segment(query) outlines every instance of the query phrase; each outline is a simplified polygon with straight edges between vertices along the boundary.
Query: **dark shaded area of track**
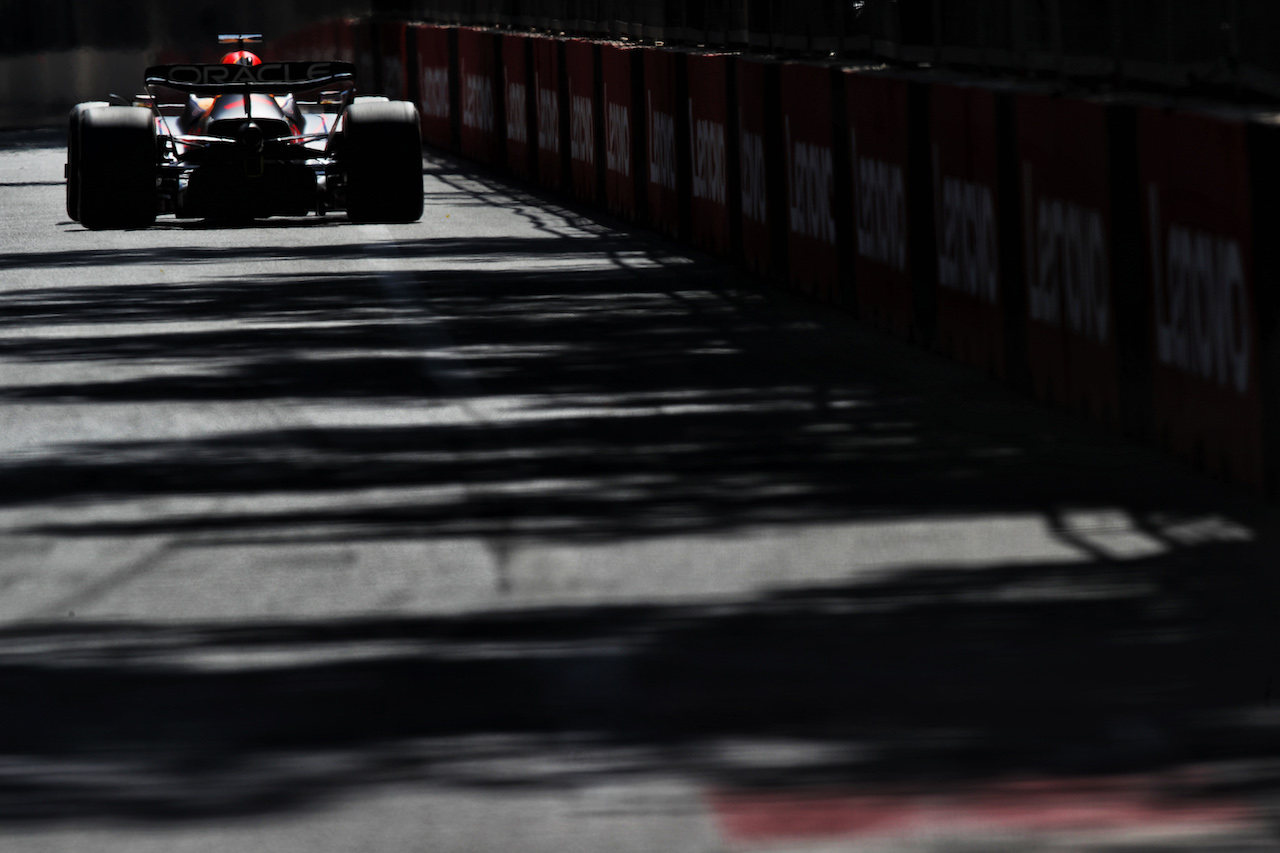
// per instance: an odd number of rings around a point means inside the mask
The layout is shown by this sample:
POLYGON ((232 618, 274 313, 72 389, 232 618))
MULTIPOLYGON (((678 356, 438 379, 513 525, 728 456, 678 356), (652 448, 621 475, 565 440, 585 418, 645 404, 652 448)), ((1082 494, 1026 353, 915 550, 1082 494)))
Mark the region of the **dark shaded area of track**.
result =
MULTIPOLYGON (((752 293, 711 261, 607 271, 539 270, 538 262, 588 252, 665 254, 652 237, 400 240, 394 252, 424 262, 405 287, 391 295, 369 274, 238 279, 171 285, 49 287, 0 295, 0 355, 31 361, 133 362, 189 357, 207 362, 200 372, 3 388, 0 402, 203 403, 283 398, 316 402, 408 401, 427 406, 460 398, 422 370, 465 370, 488 397, 537 395, 547 416, 436 425, 293 428, 159 442, 111 442, 70 448, 59 460, 0 460, 0 506, 104 500, 429 486, 485 486, 471 498, 416 507, 299 508, 145 520, 64 520, 24 530, 63 537, 199 534, 228 546, 276 537, 346 541, 467 535, 578 544, 794 524, 1010 513, 1042 513, 1064 542, 1088 549, 1063 516, 1087 508, 1121 511, 1168 550, 1151 558, 1118 560, 1097 549, 1088 562, 892 570, 881 577, 706 604, 590 605, 432 617, 229 623, 30 624, 0 629, 0 820, 20 822, 106 817, 164 821, 251 815, 313 806, 336 794, 404 780, 514 790, 678 771, 720 786, 929 785, 1029 774, 1152 773, 1213 761, 1240 766, 1234 782, 1212 781, 1209 793, 1274 789, 1280 749, 1270 698, 1276 669, 1274 553, 1263 510, 1145 450, 1053 416, 971 374, 785 296, 752 293), (150 323, 235 318, 244 326, 229 332, 156 330, 24 340, 25 324, 150 323), (1249 542, 1169 540, 1154 517, 1221 515, 1257 532, 1249 542), (776 742, 815 746, 754 765, 737 745, 776 742), (433 256, 511 261, 505 269, 431 271, 433 256), (434 326, 466 354, 464 365, 423 349, 434 326), (689 300, 686 292, 725 288, 724 300, 689 300), (560 411, 574 397, 591 403, 590 414, 560 411), (255 664, 275 652, 304 662, 255 664)), ((61 269, 101 264, 194 264, 239 250, 3 252, 0 265, 61 269)), ((328 242, 298 256, 360 259, 366 250, 335 223, 328 242)), ((285 246, 247 250, 278 260, 285 246)))
MULTIPOLYGON (((718 287, 719 269, 710 263, 636 270, 540 273, 520 258, 573 255, 567 241, 450 241, 444 251, 494 260, 512 254, 511 271, 416 273, 412 289, 393 296, 380 291, 373 276, 291 277, 183 285, 53 288, 0 299, 0 328, 113 321, 121 325, 235 318, 245 327, 218 331, 165 331, 0 341, 0 354, 32 361, 92 362, 191 358, 195 372, 0 389, 0 400, 148 404, 167 401, 206 403, 286 397, 314 401, 441 401, 458 393, 423 380, 421 335, 437 326, 468 352, 465 360, 431 356, 439 370, 466 369, 490 396, 536 394, 548 407, 547 418, 425 426, 370 426, 248 433, 155 443, 132 441, 79 447, 60 459, 0 463, 0 504, 192 494, 248 494, 264 488, 310 491, 382 486, 505 485, 558 479, 565 484, 552 492, 503 489, 503 498, 387 515, 386 509, 337 511, 132 524, 128 529, 75 525, 41 530, 60 534, 174 532, 186 527, 244 535, 315 519, 342 537, 449 534, 503 535, 517 519, 520 534, 563 538, 728 529, 743 525, 974 512, 1037 511, 1053 516, 1060 508, 1121 507, 1138 516, 1176 504, 1187 512, 1216 508, 1195 479, 1133 460, 1134 448, 1119 440, 1058 430, 1043 413, 949 366, 932 388, 893 383, 895 369, 875 347, 841 348, 836 330, 818 332, 799 306, 785 319, 722 303, 713 316, 679 291, 718 287), (561 414, 551 410, 577 398, 594 400, 590 414, 561 414), (1115 476, 1116 460, 1144 477, 1115 476), (254 327, 285 319, 310 325, 254 327)), ((398 247, 410 256, 432 257, 431 240, 398 247)), ((327 251, 354 256, 359 246, 338 244, 327 251)), ((150 263, 192 263, 192 258, 159 256, 150 263)), ((92 263, 131 263, 98 255, 92 263)))
MULTIPOLYGON (((1154 562, 1053 571, 1034 564, 968 572, 908 572, 882 583, 802 591, 731 606, 584 607, 504 615, 239 626, 89 626, 57 630, 5 631, 0 640, 49 646, 37 661, 0 663, 0 678, 12 700, 0 712, 0 751, 32 771, 24 779, 0 779, 0 820, 35 820, 96 816, 172 819, 236 816, 296 808, 350 789, 407 780, 466 787, 572 786, 653 773, 689 774, 712 785, 783 787, 867 785, 930 789, 1019 774, 1066 776, 1167 771, 1198 762, 1231 762, 1243 772, 1196 786, 1198 795, 1272 789, 1280 744, 1273 727, 1239 713, 1261 705, 1274 616, 1252 586, 1154 562), (391 650, 360 661, 204 671, 171 663, 236 652, 320 653, 366 644, 391 650), (754 766, 733 751, 779 740, 809 745, 798 757, 754 766), (1067 589, 1091 589, 1091 596, 1056 597, 1067 589), (61 761, 76 764, 75 774, 59 773, 61 761)), ((1243 550, 1222 546, 1204 557, 1228 567, 1243 550)))

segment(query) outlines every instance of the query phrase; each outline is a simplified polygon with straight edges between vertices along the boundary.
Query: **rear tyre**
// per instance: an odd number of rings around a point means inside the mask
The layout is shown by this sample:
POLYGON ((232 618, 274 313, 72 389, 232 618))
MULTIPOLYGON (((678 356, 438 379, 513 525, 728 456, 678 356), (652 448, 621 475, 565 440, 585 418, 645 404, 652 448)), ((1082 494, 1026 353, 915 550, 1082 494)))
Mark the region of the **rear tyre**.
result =
POLYGON ((77 104, 69 113, 68 134, 67 142, 68 158, 65 169, 66 187, 66 208, 69 218, 73 221, 80 221, 80 127, 82 114, 90 109, 110 106, 107 102, 96 101, 77 104))
POLYGON ((155 222, 157 203, 156 180, 157 159, 153 118, 150 109, 130 107, 110 107, 85 110, 80 117, 79 152, 79 220, 89 229, 97 230, 147 227, 155 222))
POLYGON ((421 131, 418 111, 413 104, 403 101, 353 103, 345 112, 342 157, 346 174, 346 203, 348 218, 355 223, 400 223, 417 221, 423 213, 423 181, 421 131))

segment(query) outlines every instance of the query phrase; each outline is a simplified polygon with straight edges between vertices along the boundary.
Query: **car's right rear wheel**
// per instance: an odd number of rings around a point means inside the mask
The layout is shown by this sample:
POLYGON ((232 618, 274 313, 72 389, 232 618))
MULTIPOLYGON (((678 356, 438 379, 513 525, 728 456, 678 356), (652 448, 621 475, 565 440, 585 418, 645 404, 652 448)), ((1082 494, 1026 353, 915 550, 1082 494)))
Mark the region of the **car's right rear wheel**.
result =
POLYGON ((342 155, 346 174, 346 205, 349 220, 359 223, 403 223, 417 221, 423 213, 423 182, 421 134, 418 111, 413 104, 403 101, 356 102, 345 111, 342 155))
POLYGON ((80 116, 79 152, 79 200, 78 211, 82 224, 89 229, 97 230, 147 227, 155 222, 157 204, 156 181, 156 148, 153 116, 149 109, 132 107, 107 107, 84 110, 80 116))

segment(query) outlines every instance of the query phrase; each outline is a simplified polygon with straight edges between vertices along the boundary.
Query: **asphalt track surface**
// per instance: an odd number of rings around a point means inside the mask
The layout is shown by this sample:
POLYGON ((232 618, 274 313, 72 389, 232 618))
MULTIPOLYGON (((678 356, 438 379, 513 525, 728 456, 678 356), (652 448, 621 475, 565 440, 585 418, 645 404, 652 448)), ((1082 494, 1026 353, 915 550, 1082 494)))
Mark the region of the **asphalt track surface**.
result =
POLYGON ((0 134, 0 850, 202 851, 1236 850, 1273 849, 1280 766, 1276 511, 1163 455, 1011 394, 982 376, 810 303, 741 278, 718 262, 434 155, 425 157, 427 213, 412 226, 353 226, 340 215, 230 227, 165 219, 146 231, 92 233, 65 219, 60 137, 41 132, 0 134))

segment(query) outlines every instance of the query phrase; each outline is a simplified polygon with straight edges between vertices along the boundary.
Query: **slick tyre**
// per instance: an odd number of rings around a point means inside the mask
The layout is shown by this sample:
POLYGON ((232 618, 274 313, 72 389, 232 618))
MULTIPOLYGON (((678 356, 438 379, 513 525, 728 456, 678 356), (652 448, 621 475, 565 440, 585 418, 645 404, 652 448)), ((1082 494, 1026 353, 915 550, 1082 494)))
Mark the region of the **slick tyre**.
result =
POLYGON ((65 170, 66 188, 66 210, 69 218, 73 221, 80 221, 79 207, 80 203, 80 127, 82 114, 90 109, 110 106, 107 102, 97 101, 81 103, 72 108, 69 114, 67 146, 68 158, 65 170))
POLYGON ((79 216, 83 226, 93 230, 143 228, 155 223, 157 202, 156 183, 157 156, 152 114, 149 109, 129 107, 108 107, 85 110, 80 117, 79 152, 79 216))
POLYGON ((423 213, 423 183, 421 134, 418 110, 411 103, 402 101, 353 103, 346 112, 342 157, 345 163, 347 213, 350 220, 357 223, 401 223, 417 221, 423 213))

